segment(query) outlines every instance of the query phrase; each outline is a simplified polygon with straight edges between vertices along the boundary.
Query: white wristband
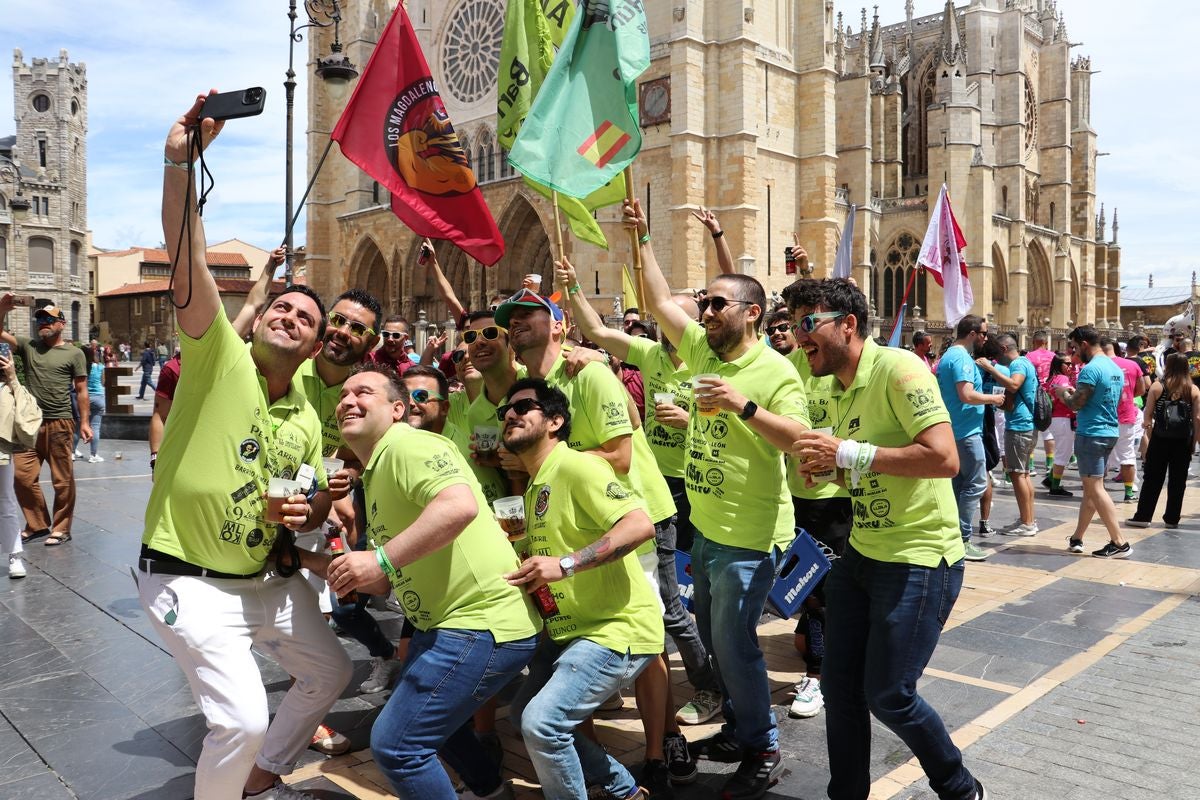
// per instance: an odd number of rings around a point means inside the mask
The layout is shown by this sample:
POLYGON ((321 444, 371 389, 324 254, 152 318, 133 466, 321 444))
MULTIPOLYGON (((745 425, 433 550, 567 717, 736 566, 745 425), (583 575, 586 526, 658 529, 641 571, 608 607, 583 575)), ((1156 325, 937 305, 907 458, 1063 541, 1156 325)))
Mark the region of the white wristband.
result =
POLYGON ((851 469, 854 465, 859 449, 860 443, 854 440, 844 439, 839 445, 835 458, 835 462, 838 467, 844 469, 851 469))

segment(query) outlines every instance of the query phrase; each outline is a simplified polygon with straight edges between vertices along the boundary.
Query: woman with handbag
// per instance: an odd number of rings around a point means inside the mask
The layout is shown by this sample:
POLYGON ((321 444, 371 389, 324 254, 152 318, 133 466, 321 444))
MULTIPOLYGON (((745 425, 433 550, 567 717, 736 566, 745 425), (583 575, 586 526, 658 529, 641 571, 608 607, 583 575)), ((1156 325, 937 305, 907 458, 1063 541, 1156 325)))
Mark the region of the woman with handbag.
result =
POLYGON ((14 446, 33 447, 42 421, 42 413, 35 399, 17 380, 11 353, 6 344, 0 351, 0 441, 0 546, 8 555, 8 576, 13 579, 25 577, 26 569, 21 558, 22 546, 20 533, 24 522, 14 492, 14 471, 11 454, 14 446))
POLYGON ((1145 402, 1144 431, 1141 448, 1144 461, 1143 485, 1135 515, 1127 521, 1127 526, 1142 528, 1149 527, 1165 479, 1167 485, 1167 501, 1163 517, 1166 528, 1177 528, 1180 518, 1189 462, 1195 450, 1200 427, 1200 390, 1191 382, 1188 357, 1181 353, 1172 353, 1165 358, 1163 377, 1150 388, 1145 402))

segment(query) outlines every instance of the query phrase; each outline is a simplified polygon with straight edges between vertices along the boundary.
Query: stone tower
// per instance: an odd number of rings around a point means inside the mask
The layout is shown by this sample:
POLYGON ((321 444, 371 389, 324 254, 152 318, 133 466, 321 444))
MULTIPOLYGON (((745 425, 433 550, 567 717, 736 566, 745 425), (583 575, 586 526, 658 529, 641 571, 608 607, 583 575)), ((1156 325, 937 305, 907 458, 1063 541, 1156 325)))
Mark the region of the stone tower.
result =
MULTIPOLYGON (((0 236, 4 241, 4 262, 0 264, 0 285, 60 306, 67 314, 67 335, 78 341, 89 337, 92 316, 86 284, 87 232, 87 81, 85 64, 71 64, 66 50, 61 50, 57 60, 35 58, 27 65, 19 48, 12 55, 16 135, 0 139, 0 217, 0 236)), ((9 324, 18 331, 28 324, 28 312, 18 311, 9 324)))

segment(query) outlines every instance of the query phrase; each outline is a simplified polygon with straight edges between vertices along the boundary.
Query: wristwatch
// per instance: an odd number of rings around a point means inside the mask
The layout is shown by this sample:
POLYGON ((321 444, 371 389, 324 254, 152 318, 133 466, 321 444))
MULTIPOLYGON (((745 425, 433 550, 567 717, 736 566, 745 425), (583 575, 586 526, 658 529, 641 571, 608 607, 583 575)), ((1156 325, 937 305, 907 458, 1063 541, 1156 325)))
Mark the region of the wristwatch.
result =
POLYGON ((754 416, 758 409, 757 404, 752 401, 748 401, 739 415, 739 419, 748 420, 754 416))
POLYGON ((562 557, 559 561, 560 567, 565 578, 569 578, 573 576, 575 572, 576 561, 571 555, 562 557))

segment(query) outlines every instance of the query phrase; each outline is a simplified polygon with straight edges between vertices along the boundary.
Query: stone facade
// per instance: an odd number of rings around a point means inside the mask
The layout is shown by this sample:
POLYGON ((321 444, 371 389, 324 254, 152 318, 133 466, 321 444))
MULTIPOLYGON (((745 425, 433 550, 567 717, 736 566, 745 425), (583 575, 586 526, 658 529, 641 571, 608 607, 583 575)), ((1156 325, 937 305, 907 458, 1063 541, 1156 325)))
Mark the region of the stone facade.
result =
MULTIPOLYGON (((57 60, 35 58, 27 65, 19 48, 13 54, 13 77, 16 135, 0 139, 0 290, 34 295, 39 305, 50 302, 63 308, 67 316, 67 334, 76 341, 86 340, 92 327, 91 293, 87 284, 87 77, 84 63, 70 63, 67 51, 61 50, 57 60)), ((29 310, 15 309, 6 321, 11 331, 32 332, 29 310)))
MULTIPOLYGON (((1112 241, 1106 241, 1103 214, 1096 211, 1096 134, 1089 124, 1091 63, 1083 56, 1071 61, 1065 23, 1050 0, 972 0, 963 8, 914 19, 908 2, 903 22, 885 26, 863 14, 856 33, 828 0, 759 0, 755 3, 691 0, 687 3, 647 2, 652 62, 640 85, 665 87, 654 105, 642 105, 644 145, 634 167, 634 192, 648 212, 657 255, 673 287, 700 287, 715 275, 715 250, 691 211, 707 206, 719 216, 738 268, 777 291, 795 279, 784 268, 784 248, 798 236, 821 277, 830 270, 851 202, 858 206, 853 253, 854 273, 887 328, 897 310, 941 183, 947 183, 964 233, 977 310, 1017 333, 1119 319, 1120 258, 1114 212, 1112 241)), ((495 143, 495 79, 505 0, 408 0, 407 7, 443 97, 509 248, 497 269, 481 269, 452 247, 439 246, 440 259, 460 297, 477 307, 494 291, 513 289, 525 272, 539 272, 549 281, 553 213, 549 203, 523 186, 504 161, 495 143), (484 46, 468 58, 453 44, 472 37, 484 46), (481 72, 492 89, 478 92, 481 72)), ((355 284, 371 289, 408 316, 446 317, 426 274, 416 263, 417 239, 390 214, 386 192, 336 153, 327 161, 309 203, 307 241, 310 282, 326 295, 355 284)), ((608 252, 568 239, 565 249, 597 307, 607 314, 620 287, 620 265, 633 256, 616 207, 597 213, 611 245, 608 252)), ((341 37, 353 62, 364 65, 395 4, 394 0, 347 0, 341 37)), ((313 167, 343 106, 316 80, 309 82, 309 169, 313 167)), ((922 274, 916 279, 909 309, 919 305, 922 318, 908 324, 936 329, 943 324, 940 289, 922 274)), ((329 51, 329 31, 318 31, 310 41, 310 61, 329 51)), ((542 0, 548 14, 568 0, 542 0)))

